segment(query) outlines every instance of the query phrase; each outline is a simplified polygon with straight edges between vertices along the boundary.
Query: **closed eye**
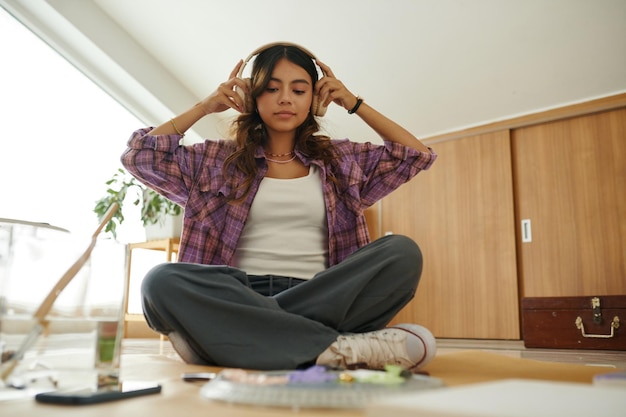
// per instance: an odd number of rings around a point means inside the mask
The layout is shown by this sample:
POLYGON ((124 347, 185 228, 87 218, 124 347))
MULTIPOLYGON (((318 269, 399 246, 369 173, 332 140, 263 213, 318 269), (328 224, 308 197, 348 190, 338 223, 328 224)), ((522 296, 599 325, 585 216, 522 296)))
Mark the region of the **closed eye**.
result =
MULTIPOLYGON (((279 91, 279 88, 271 87, 267 87, 265 90, 266 92, 271 93, 275 93, 279 91)), ((300 90, 294 89, 293 92, 297 95, 302 95, 306 94, 306 90, 300 90)))

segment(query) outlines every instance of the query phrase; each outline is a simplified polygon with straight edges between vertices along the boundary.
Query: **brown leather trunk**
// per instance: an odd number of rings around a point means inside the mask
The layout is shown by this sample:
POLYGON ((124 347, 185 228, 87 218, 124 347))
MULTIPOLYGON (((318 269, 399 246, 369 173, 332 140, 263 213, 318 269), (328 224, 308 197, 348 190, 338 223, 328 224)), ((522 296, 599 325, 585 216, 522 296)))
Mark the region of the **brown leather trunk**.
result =
POLYGON ((535 297, 522 299, 522 334, 525 347, 530 348, 594 349, 605 350, 626 350, 626 295, 611 295, 609 296, 570 297, 535 297))

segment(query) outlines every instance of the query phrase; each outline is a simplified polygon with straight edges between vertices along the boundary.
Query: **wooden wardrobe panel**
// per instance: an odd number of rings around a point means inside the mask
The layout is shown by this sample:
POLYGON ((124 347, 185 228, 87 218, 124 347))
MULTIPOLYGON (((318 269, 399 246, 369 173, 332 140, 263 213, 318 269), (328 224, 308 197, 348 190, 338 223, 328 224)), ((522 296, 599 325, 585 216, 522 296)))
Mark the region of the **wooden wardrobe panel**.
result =
POLYGON ((526 297, 613 295, 626 294, 626 108, 602 113, 517 129, 512 132, 516 191, 517 225, 524 219, 530 219, 532 242, 519 242, 520 268, 522 295, 526 297))
POLYGON ((519 320, 510 140, 508 130, 432 145, 439 157, 431 169, 422 173, 382 201, 382 231, 408 235, 419 244, 424 256, 424 267, 420 284, 415 298, 397 317, 394 322, 415 322, 427 326, 437 337, 519 339, 519 320))
POLYGON ((371 241, 375 240, 381 237, 380 228, 380 206, 377 202, 376 204, 368 208, 364 212, 364 214, 366 221, 371 241))

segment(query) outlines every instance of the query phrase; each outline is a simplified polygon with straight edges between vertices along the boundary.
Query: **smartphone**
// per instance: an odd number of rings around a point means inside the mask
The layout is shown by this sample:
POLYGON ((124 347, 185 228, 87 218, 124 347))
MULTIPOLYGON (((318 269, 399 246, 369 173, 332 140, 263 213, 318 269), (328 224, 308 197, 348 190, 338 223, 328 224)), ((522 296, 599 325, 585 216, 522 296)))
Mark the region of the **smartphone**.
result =
POLYGON ((84 389, 76 390, 62 390, 38 393, 35 397, 35 400, 42 403, 54 404, 77 405, 85 405, 125 399, 140 396, 161 393, 161 385, 156 383, 133 381, 124 381, 118 386, 111 388, 105 388, 97 390, 84 389))

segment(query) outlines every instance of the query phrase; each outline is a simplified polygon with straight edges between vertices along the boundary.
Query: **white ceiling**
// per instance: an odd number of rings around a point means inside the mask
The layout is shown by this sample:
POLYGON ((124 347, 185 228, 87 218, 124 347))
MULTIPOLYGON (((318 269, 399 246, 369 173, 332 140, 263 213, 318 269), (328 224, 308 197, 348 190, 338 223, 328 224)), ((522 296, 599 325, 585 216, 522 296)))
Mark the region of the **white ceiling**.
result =
MULTIPOLYGON (((318 0, 311 3, 291 0, 37 0, 0 0, 4 7, 147 123, 153 125, 194 104, 225 80, 237 61, 262 44, 279 40, 301 43, 328 64, 349 89, 419 136, 424 137, 626 91, 626 0, 318 0)), ((377 140, 360 120, 333 106, 324 120, 325 130, 336 137, 349 137, 356 140, 377 140)), ((197 129, 201 136, 223 135, 225 124, 220 121, 235 114, 228 113, 209 119, 197 129)))

